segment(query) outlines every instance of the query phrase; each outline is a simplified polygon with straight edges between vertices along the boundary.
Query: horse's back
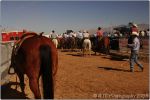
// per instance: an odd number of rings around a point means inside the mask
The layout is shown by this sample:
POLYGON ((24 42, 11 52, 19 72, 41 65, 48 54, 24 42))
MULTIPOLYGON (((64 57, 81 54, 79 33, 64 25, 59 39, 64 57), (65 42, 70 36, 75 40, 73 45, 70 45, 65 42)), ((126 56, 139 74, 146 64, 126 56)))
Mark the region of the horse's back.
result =
POLYGON ((50 47, 51 48, 55 50, 57 50, 55 46, 51 40, 49 38, 42 36, 35 35, 35 36, 28 38, 22 43, 22 48, 23 46, 27 49, 30 50, 31 48, 31 50, 39 48, 41 45, 49 45, 50 47))
POLYGON ((37 73, 40 69, 40 62, 41 64, 40 57, 40 47, 44 46, 48 46, 50 49, 50 53, 51 57, 52 67, 58 66, 57 65, 58 61, 58 57, 57 59, 58 55, 57 50, 55 46, 52 41, 48 38, 43 36, 35 35, 35 36, 28 38, 22 43, 21 47, 24 52, 25 52, 27 64, 26 69, 27 71, 28 69, 31 65, 35 66, 32 68, 35 70, 37 70, 37 73))
POLYGON ((51 55, 53 55, 57 54, 57 49, 53 42, 51 42, 53 41, 48 38, 43 36, 35 36, 33 37, 32 37, 26 40, 24 43, 25 46, 24 46, 26 50, 30 51, 30 49, 32 54, 33 50, 39 52, 39 50, 40 46, 45 45, 49 46, 49 47, 51 50, 51 55))

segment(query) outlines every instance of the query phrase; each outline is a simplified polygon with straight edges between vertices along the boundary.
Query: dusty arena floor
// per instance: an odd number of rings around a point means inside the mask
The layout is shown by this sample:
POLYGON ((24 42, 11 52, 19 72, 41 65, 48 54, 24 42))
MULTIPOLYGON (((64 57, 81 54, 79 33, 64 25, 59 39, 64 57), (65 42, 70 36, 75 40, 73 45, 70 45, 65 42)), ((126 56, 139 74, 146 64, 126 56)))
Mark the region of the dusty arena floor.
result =
MULTIPOLYGON (((130 63, 125 60, 121 60, 116 58, 112 58, 111 56, 101 55, 97 54, 97 55, 88 56, 84 57, 80 56, 79 52, 60 52, 59 50, 59 64, 58 71, 56 76, 55 93, 55 98, 60 99, 79 99, 110 98, 149 98, 149 62, 141 61, 141 62, 144 66, 144 71, 142 72, 141 73, 137 66, 135 66, 135 72, 131 73, 130 71, 129 73, 129 64, 130 63)), ((25 79, 25 83, 26 85, 25 90, 26 96, 22 95, 20 91, 20 87, 18 86, 17 90, 15 89, 16 81, 16 76, 14 75, 10 76, 10 75, 6 78, 11 81, 9 83, 2 86, 1 97, 4 98, 15 98, 13 99, 22 98, 35 98, 30 90, 27 77, 25 79)))

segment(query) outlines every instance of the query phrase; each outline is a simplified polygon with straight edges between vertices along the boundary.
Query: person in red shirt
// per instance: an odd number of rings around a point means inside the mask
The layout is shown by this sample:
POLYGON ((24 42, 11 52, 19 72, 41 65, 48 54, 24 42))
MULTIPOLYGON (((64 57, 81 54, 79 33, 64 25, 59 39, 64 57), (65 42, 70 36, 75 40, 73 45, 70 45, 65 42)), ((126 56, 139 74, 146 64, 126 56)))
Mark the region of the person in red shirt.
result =
POLYGON ((98 37, 102 37, 103 36, 103 32, 101 28, 102 27, 98 27, 97 34, 98 37))
POLYGON ((101 28, 102 27, 98 27, 98 29, 96 33, 98 41, 100 41, 101 40, 103 36, 103 32, 101 28))

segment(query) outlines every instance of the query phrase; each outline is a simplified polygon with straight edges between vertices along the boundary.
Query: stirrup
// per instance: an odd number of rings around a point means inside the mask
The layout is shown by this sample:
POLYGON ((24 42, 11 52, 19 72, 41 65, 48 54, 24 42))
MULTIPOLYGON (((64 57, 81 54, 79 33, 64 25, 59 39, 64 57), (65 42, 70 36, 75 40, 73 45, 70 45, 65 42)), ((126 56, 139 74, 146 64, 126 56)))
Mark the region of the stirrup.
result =
POLYGON ((13 67, 9 67, 8 72, 8 74, 12 75, 15 74, 15 71, 13 67))

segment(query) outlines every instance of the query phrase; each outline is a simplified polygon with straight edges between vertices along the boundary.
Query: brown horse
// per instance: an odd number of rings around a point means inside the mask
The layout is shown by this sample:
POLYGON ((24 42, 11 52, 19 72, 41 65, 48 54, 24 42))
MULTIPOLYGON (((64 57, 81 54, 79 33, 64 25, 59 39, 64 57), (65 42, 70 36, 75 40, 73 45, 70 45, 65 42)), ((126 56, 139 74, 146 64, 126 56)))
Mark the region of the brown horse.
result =
POLYGON ((92 41, 92 49, 95 53, 96 55, 96 52, 101 52, 107 54, 111 53, 109 52, 110 48, 110 41, 109 37, 105 36, 107 37, 100 37, 102 38, 93 37, 89 39, 92 41))
POLYGON ((73 50, 76 49, 76 38, 74 37, 69 37, 68 41, 69 49, 71 49, 71 51, 75 51, 73 50))
POLYGON ((34 33, 27 33, 29 34, 24 34, 21 38, 20 42, 16 43, 20 45, 17 45, 17 47, 14 47, 12 53, 11 59, 11 63, 10 67, 13 67, 19 78, 20 82, 20 86, 23 93, 24 93, 24 87, 25 89, 24 82, 24 74, 26 74, 29 79, 29 83, 31 91, 34 93, 35 98, 41 98, 41 96, 39 88, 39 77, 42 76, 43 88, 43 94, 45 99, 50 99, 54 98, 54 90, 53 85, 54 75, 55 75, 57 71, 58 59, 58 55, 57 50, 55 46, 49 38, 42 36, 42 34, 39 35, 34 33))
POLYGON ((109 54, 110 52, 110 41, 109 37, 103 37, 104 52, 105 54, 109 54))

